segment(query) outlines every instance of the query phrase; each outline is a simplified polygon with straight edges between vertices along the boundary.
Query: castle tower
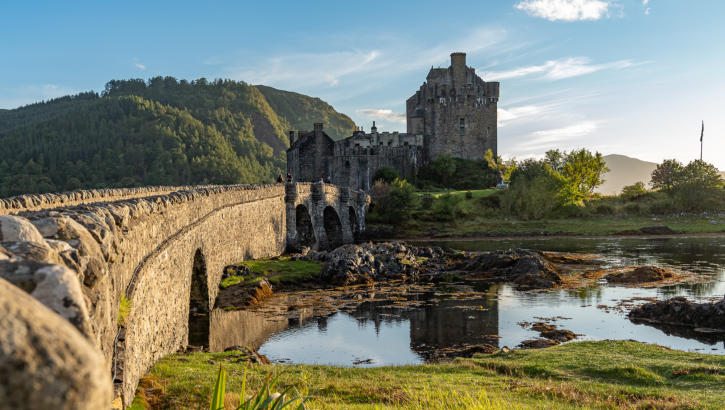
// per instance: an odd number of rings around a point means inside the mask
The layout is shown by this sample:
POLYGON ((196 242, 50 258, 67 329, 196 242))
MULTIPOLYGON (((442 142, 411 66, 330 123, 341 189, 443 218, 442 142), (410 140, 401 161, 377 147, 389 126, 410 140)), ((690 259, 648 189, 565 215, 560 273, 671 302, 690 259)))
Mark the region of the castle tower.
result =
POLYGON ((477 75, 474 69, 466 65, 466 53, 454 52, 451 56, 451 65, 447 68, 431 68, 424 83, 416 93, 406 101, 407 133, 423 135, 424 147, 424 161, 430 162, 442 154, 448 154, 454 157, 469 159, 481 159, 489 148, 497 156, 497 103, 499 95, 499 82, 486 82, 477 75))

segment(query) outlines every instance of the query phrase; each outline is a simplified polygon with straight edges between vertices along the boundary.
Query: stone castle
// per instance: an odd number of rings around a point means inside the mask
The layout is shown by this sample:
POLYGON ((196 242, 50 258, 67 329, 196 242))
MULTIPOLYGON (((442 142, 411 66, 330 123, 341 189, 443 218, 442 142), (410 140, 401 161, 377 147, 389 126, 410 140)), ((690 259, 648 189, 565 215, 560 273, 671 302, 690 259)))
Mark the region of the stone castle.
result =
POLYGON ((499 94, 499 82, 486 82, 478 76, 473 68, 466 66, 466 53, 451 53, 451 66, 447 68, 431 68, 424 83, 406 102, 407 133, 378 131, 374 121, 370 133, 366 133, 360 129, 347 138, 335 142, 323 130, 323 124, 315 123, 313 132, 300 132, 290 131, 290 147, 287 152, 287 168, 294 180, 314 182, 322 180, 338 185, 368 191, 375 173, 379 168, 390 167, 407 178, 413 178, 421 167, 444 153, 456 158, 473 159, 482 159, 487 149, 497 156, 497 105, 499 94))

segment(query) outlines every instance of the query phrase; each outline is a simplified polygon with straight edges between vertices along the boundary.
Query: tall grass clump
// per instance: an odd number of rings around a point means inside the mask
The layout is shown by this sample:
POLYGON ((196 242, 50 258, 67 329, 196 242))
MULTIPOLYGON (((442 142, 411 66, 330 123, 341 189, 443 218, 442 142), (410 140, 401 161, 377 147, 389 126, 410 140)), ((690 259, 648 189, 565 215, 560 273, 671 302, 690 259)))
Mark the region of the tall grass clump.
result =
POLYGON ((119 309, 117 319, 117 323, 119 326, 123 326, 128 315, 130 311, 130 301, 125 294, 121 294, 119 305, 119 309))
MULTIPOLYGON (((277 381, 280 375, 273 377, 270 372, 261 389, 254 395, 247 399, 246 391, 247 371, 248 362, 245 367, 242 382, 242 386, 239 403, 235 410, 272 410, 289 409, 302 410, 306 409, 305 404, 310 397, 301 397, 294 386, 289 386, 281 392, 275 392, 277 381), (294 397, 288 398, 293 392, 295 393, 294 397)), ((226 370, 220 366, 217 378, 210 402, 210 410, 225 410, 226 370)))

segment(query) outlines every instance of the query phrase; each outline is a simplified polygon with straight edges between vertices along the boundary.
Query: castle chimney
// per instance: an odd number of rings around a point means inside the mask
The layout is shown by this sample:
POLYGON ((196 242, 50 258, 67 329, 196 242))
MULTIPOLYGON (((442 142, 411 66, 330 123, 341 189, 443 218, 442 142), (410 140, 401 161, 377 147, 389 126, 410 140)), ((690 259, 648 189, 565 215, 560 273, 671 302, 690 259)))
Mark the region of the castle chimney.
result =
POLYGON ((289 136, 290 146, 294 144, 295 138, 295 132, 294 130, 290 130, 289 132, 289 136))
POLYGON ((371 128, 371 133, 377 133, 377 128, 374 120, 373 123, 373 124, 371 128))
POLYGON ((455 52, 450 55, 451 57, 451 65, 455 87, 458 88, 465 86, 466 72, 466 53, 460 52, 455 52))
POLYGON ((314 123, 314 134, 316 139, 319 138, 321 138, 323 134, 323 123, 314 123))

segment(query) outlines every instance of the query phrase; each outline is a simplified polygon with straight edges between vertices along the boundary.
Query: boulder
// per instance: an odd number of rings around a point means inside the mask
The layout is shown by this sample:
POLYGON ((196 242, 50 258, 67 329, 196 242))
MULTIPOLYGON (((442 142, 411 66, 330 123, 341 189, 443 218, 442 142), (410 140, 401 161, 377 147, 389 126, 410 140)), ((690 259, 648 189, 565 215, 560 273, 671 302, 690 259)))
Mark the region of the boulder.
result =
POLYGON ((644 304, 631 310, 628 316, 631 321, 638 322, 656 323, 702 329, 713 329, 725 332, 725 298, 715 303, 693 303, 689 301, 684 297, 676 297, 665 300, 644 304))
POLYGON ((629 284, 655 282, 665 280, 673 277, 673 273, 667 270, 653 266, 641 266, 632 271, 619 274, 610 274, 605 277, 606 280, 611 283, 624 283, 629 284))
POLYGON ((24 218, 6 215, 4 216, 0 216, 0 241, 9 242, 24 242, 45 243, 42 236, 31 222, 24 218))
POLYGON ((542 252, 524 249, 488 252, 461 261, 456 265, 456 269, 470 272, 475 275, 494 281, 511 281, 521 289, 531 289, 552 288, 562 283, 562 279, 552 264, 542 252))
POLYGON ((89 341, 78 332, 72 325, 29 295, 8 282, 0 278, 0 408, 15 409, 106 409, 111 407, 112 387, 108 368, 102 356, 89 341))
POLYGON ((90 339, 94 337, 87 307, 80 283, 75 273, 66 267, 61 265, 40 263, 26 260, 0 261, 0 277, 28 293, 44 305, 71 323, 83 334, 90 339))

